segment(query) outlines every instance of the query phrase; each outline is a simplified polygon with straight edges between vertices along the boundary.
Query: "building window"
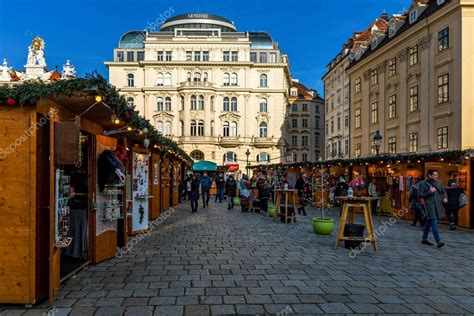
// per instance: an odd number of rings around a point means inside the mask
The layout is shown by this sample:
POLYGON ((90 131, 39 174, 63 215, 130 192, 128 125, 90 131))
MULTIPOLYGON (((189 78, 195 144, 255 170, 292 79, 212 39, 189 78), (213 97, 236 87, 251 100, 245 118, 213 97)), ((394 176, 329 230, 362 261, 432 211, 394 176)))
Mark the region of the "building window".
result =
POLYGON ((361 155, 361 144, 359 143, 357 144, 355 144, 355 155, 356 157, 360 157, 361 155))
POLYGON ((315 138, 315 147, 320 147, 320 136, 316 134, 314 140, 315 138))
POLYGON ((156 125, 157 132, 162 135, 163 133, 163 122, 159 121, 158 121, 156 125))
POLYGON ((377 153, 376 144, 375 140, 371 140, 371 153, 372 155, 376 155, 377 153))
POLYGON ((235 122, 231 122, 230 125, 230 136, 233 137, 237 137, 237 123, 235 122))
POLYGON ((307 112, 308 110, 308 104, 304 103, 302 106, 302 110, 303 112, 307 112))
POLYGON ((143 61, 144 59, 144 52, 137 52, 137 61, 143 61))
POLYGON ((165 111, 171 111, 171 99, 170 97, 166 97, 165 100, 165 111))
POLYGON ((230 111, 233 112, 237 112, 237 99, 236 97, 232 97, 231 100, 230 107, 230 111))
POLYGON ((260 60, 259 59, 260 63, 267 63, 267 53, 261 53, 259 54, 260 60))
POLYGON ((209 51, 203 51, 202 54, 202 60, 205 61, 209 61, 209 51))
POLYGON ((269 163, 270 159, 270 155, 268 153, 262 152, 257 155, 256 160, 259 163, 269 163))
POLYGON ((224 163, 228 164, 237 163, 237 157, 236 153, 232 152, 228 152, 224 154, 224 163))
POLYGON ((359 108, 355 110, 355 128, 361 128, 361 109, 359 108))
POLYGON ((449 27, 447 27, 438 33, 438 51, 440 52, 445 50, 449 48, 449 27))
POLYGON ((184 98, 182 95, 180 98, 180 109, 178 110, 183 111, 184 109, 184 98))
POLYGON ((389 113, 389 118, 395 118, 396 116, 396 95, 391 95, 389 98, 389 108, 388 115, 389 113))
POLYGON ((196 82, 201 82, 201 74, 199 72, 195 72, 193 76, 193 81, 196 82))
POLYGON ((158 51, 157 54, 157 61, 163 61, 164 59, 163 55, 163 51, 158 51))
POLYGON ((442 127, 437 129, 437 140, 438 144, 437 145, 438 149, 444 149, 448 148, 448 127, 442 127))
POLYGON ((320 113, 320 109, 319 105, 315 105, 315 111, 318 115, 320 113))
POLYGON ((164 77, 162 73, 158 73, 157 76, 157 86, 163 86, 164 78, 164 77))
POLYGON ((189 82, 193 81, 192 80, 192 76, 190 72, 188 72, 187 75, 186 79, 187 78, 186 80, 189 82))
POLYGON ((195 51, 194 54, 194 61, 198 61, 197 62, 201 61, 201 52, 199 51, 195 51))
POLYGON ((210 105, 211 111, 215 111, 215 97, 213 96, 211 96, 210 101, 210 105))
POLYGON ((204 160, 204 156, 205 157, 203 152, 198 150, 194 150, 196 151, 191 152, 190 156, 196 161, 200 161, 204 160))
POLYGON ((298 154, 296 153, 297 152, 293 153, 293 162, 297 162, 298 158, 298 154))
POLYGON ((417 10, 413 10, 415 11, 410 12, 409 17, 409 22, 410 24, 414 23, 417 19, 417 10))
POLYGON ((267 75, 265 74, 261 74, 260 77, 260 87, 267 87, 267 75))
POLYGON ((165 56, 166 61, 171 61, 172 59, 172 52, 170 51, 166 51, 166 58, 165 56))
POLYGON ((396 57, 395 57, 389 60, 389 76, 392 76, 396 75, 396 57))
POLYGON ((298 110, 298 105, 297 103, 293 103, 291 106, 291 111, 293 112, 297 112, 298 110))
POLYGON ((449 74, 445 74, 443 75, 438 77, 438 104, 444 103, 449 101, 449 74))
POLYGON ((414 86, 410 88, 409 93, 410 96, 408 97, 410 98, 409 102, 410 112, 418 111, 418 86, 414 86))
POLYGON ((297 128, 297 124, 298 126, 297 121, 297 120, 298 119, 294 118, 292 120, 292 128, 297 128))
POLYGON ((191 61, 192 59, 192 51, 186 51, 186 61, 191 61))
POLYGON ((418 45, 414 45, 409 48, 409 65, 412 66, 418 63, 418 45))
POLYGON ((266 122, 262 122, 261 124, 260 122, 259 130, 259 134, 261 138, 266 138, 268 133, 266 132, 268 132, 267 128, 267 124, 266 122))
POLYGON ((172 123, 170 121, 166 121, 168 122, 165 122, 164 127, 164 131, 163 135, 169 137, 172 135, 172 123))
POLYGON ((164 85, 166 86, 170 86, 171 84, 171 75, 170 73, 166 73, 164 76, 164 85))
POLYGON ((306 153, 302 153, 302 160, 303 162, 307 162, 308 158, 308 154, 306 153))
POLYGON ((315 129, 319 130, 320 128, 320 123, 319 119, 316 119, 315 122, 315 129))
POLYGON ((332 125, 330 125, 331 129, 331 133, 334 133, 334 120, 331 120, 330 124, 332 125))
POLYGON ((229 86, 230 84, 230 77, 229 73, 224 73, 223 78, 223 85, 225 86, 229 86))
POLYGON ((232 51, 231 54, 231 61, 235 62, 238 61, 238 51, 232 51))
POLYGON ((228 97, 224 97, 223 102, 223 111, 227 112, 230 111, 230 104, 229 99, 228 97))
POLYGON ((302 147, 308 147, 308 137, 307 135, 303 135, 302 138, 302 147))
POLYGON ((133 62, 134 60, 134 52, 132 51, 128 51, 127 54, 127 61, 129 62, 133 62))
POLYGON ((265 98, 261 98, 263 99, 260 99, 259 108, 260 112, 267 112, 267 100, 265 98))
POLYGON ((224 137, 228 137, 230 134, 230 127, 229 122, 225 121, 223 124, 223 135, 224 137))
POLYGON ((378 102, 373 102, 371 105, 371 124, 375 124, 378 123, 378 102))
POLYGON ((230 86, 237 86, 238 84, 237 75, 236 73, 232 73, 230 76, 230 86))
POLYGON ((349 115, 345 114, 347 115, 345 115, 344 124, 346 128, 349 127, 349 115))
POLYGON ((198 136, 204 136, 204 121, 200 120, 198 121, 197 122, 197 130, 198 136))
POLYGON ((196 110, 197 108, 197 99, 195 95, 192 95, 191 98, 191 110, 196 110))
POLYGON ((205 72, 203 74, 203 82, 207 82, 208 80, 208 74, 209 73, 205 72))
POLYGON ((203 95, 199 95, 198 100, 198 110, 204 110, 204 97, 203 95))
POLYGON ((127 74, 127 86, 129 87, 133 87, 134 85, 134 75, 132 74, 127 74))
POLYGON ((180 137, 184 136, 184 123, 181 119, 179 123, 179 135, 180 137))
POLYGON ((388 140, 388 153, 391 154, 395 154, 396 152, 396 137, 389 137, 388 140))
POLYGON ((349 152, 349 140, 347 139, 345 139, 344 144, 345 150, 345 154, 348 154, 349 152))
POLYGON ((372 69, 371 71, 371 75, 370 79, 371 85, 375 85, 378 84, 378 70, 376 69, 372 69))
POLYGON ((302 118, 302 126, 303 128, 307 128, 308 126, 308 121, 305 117, 303 120, 302 118))
POLYGON ((327 136, 328 132, 328 123, 326 123, 325 126, 325 133, 327 136))
POLYGON ((251 52, 250 55, 250 61, 256 63, 257 61, 257 53, 253 52, 251 52))
POLYGON ((159 97, 157 99, 157 111, 163 111, 163 98, 159 97))
POLYGON ((361 78, 359 77, 360 78, 356 78, 355 81, 355 91, 356 93, 360 93, 361 91, 361 78))
POLYGON ((230 61, 230 52, 228 51, 224 51, 223 54, 223 61, 230 61))
POLYGON ((410 133, 409 136, 409 151, 410 153, 414 153, 418 151, 418 133, 410 133))
POLYGON ((297 147, 298 145, 298 139, 297 135, 292 135, 291 138, 291 143, 293 147, 297 147))
POLYGON ((211 136, 214 136, 215 125, 214 121, 211 121, 210 126, 210 132, 211 136))
POLYGON ((340 131, 341 129, 341 118, 339 117, 337 117, 337 130, 340 131))
POLYGON ((277 54, 275 53, 271 53, 269 54, 270 58, 270 63, 277 63, 277 54))
POLYGON ((124 52, 122 51, 117 51, 116 60, 119 62, 123 62, 124 60, 124 52))
POLYGON ((130 98, 127 98, 127 106, 130 108, 134 108, 134 99, 132 97, 128 97, 130 98))

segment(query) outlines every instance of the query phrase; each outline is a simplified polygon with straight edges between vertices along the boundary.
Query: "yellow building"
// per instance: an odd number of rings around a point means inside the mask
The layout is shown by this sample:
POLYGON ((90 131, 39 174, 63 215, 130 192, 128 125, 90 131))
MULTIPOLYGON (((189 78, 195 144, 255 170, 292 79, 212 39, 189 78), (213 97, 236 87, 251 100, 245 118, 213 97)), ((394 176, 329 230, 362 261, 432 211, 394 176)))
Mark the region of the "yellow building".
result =
POLYGON ((375 153, 374 134, 379 131, 383 138, 379 153, 428 152, 474 148, 474 131, 472 122, 474 107, 474 42, 471 37, 474 32, 474 0, 415 0, 405 13, 389 17, 385 14, 375 21, 370 27, 355 38, 350 56, 351 62, 346 71, 351 81, 350 95, 351 105, 351 157, 367 156, 375 153))

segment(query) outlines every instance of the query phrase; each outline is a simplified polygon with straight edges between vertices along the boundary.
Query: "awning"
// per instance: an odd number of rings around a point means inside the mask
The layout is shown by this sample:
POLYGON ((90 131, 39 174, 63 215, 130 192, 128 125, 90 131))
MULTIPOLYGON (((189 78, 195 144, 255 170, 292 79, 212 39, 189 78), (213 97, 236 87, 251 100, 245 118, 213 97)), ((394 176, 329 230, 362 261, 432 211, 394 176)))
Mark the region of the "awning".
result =
POLYGON ((232 172, 238 171, 239 169, 239 164, 227 164, 226 166, 228 167, 227 171, 232 172))
POLYGON ((217 169, 217 164, 213 162, 209 161, 201 161, 194 163, 192 168, 194 172, 195 171, 216 171, 217 169))

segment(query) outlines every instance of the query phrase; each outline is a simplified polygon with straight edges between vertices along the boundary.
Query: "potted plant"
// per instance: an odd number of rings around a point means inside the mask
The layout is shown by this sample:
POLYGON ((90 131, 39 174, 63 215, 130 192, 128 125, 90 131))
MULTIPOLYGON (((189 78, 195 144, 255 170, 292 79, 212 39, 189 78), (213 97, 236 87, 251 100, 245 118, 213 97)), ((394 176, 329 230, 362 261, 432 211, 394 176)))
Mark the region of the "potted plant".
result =
POLYGON ((324 177, 325 173, 323 168, 320 172, 321 174, 321 183, 319 186, 321 189, 321 216, 320 218, 314 217, 312 223, 313 229, 316 234, 325 235, 329 235, 332 233, 334 226, 334 219, 329 219, 325 217, 324 200, 324 177))
POLYGON ((267 213, 269 217, 274 217, 276 212, 276 208, 274 204, 272 203, 273 204, 269 204, 267 209, 267 213))

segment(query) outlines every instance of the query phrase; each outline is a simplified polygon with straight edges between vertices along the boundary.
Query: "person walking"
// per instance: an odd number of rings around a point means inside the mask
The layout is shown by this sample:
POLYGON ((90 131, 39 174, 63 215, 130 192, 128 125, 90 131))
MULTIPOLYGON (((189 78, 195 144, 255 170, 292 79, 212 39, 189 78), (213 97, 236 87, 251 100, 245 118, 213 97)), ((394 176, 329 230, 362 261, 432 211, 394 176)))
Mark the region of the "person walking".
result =
POLYGON ((300 216, 302 212, 304 216, 307 216, 305 209, 305 205, 308 198, 308 184, 309 182, 307 178, 306 173, 302 173, 296 182, 295 187, 298 191, 298 198, 299 196, 301 206, 298 209, 298 213, 300 216))
POLYGON ((439 249, 445 245, 441 240, 438 230, 438 221, 442 212, 442 202, 447 203, 447 193, 438 179, 439 177, 437 170, 432 169, 427 172, 427 178, 418 185, 418 197, 422 200, 427 218, 422 238, 422 244, 429 245, 434 245, 428 239, 428 235, 431 230, 439 249))
POLYGON ((192 214, 198 211, 198 207, 200 183, 200 179, 195 175, 191 175, 190 180, 190 189, 189 196, 191 203, 192 214))
POLYGON ((376 183, 376 178, 372 178, 371 182, 369 184, 368 189, 368 193, 369 197, 375 198, 375 199, 371 201, 371 204, 372 212, 376 212, 377 211, 378 199, 378 193, 376 183))
POLYGON ((448 188, 446 188, 447 196, 447 203, 443 204, 446 210, 446 215, 448 219, 450 227, 449 230, 456 230, 458 223, 458 215, 460 207, 460 202, 459 202, 461 194, 465 194, 463 190, 459 187, 457 181, 453 179, 448 181, 448 188))
POLYGON ((210 190, 212 186, 212 181, 210 177, 208 176, 206 172, 204 172, 202 177, 201 178, 201 186, 202 196, 203 208, 206 208, 204 207, 209 206, 210 194, 210 190))
POLYGON ((423 208, 423 206, 418 196, 418 187, 421 180, 420 178, 417 178, 416 182, 411 187, 409 195, 409 204, 410 208, 414 213, 415 216, 414 221, 411 225, 416 227, 418 222, 419 222, 421 227, 423 227, 425 222, 425 216, 423 208))
POLYGON ((190 200, 191 190, 191 184, 192 174, 190 174, 186 176, 185 183, 185 194, 184 199, 186 200, 190 200))
POLYGON ((233 209, 234 205, 234 198, 236 197, 237 189, 237 181, 235 180, 233 175, 231 174, 228 178, 225 184, 226 195, 228 196, 228 208, 226 209, 233 209))
POLYGON ((223 203, 222 202, 224 196, 225 182, 226 182, 222 173, 221 172, 215 180, 217 190, 216 193, 215 201, 216 203, 219 199, 219 203, 223 203))
POLYGON ((251 195, 251 190, 250 192, 251 187, 250 183, 248 180, 248 176, 245 174, 243 174, 239 184, 240 184, 239 189, 240 187, 240 195, 242 212, 248 212, 250 195, 251 195))
POLYGON ((269 183, 262 177, 257 180, 258 198, 260 202, 260 213, 262 214, 266 214, 268 210, 268 201, 271 195, 271 189, 269 183))

